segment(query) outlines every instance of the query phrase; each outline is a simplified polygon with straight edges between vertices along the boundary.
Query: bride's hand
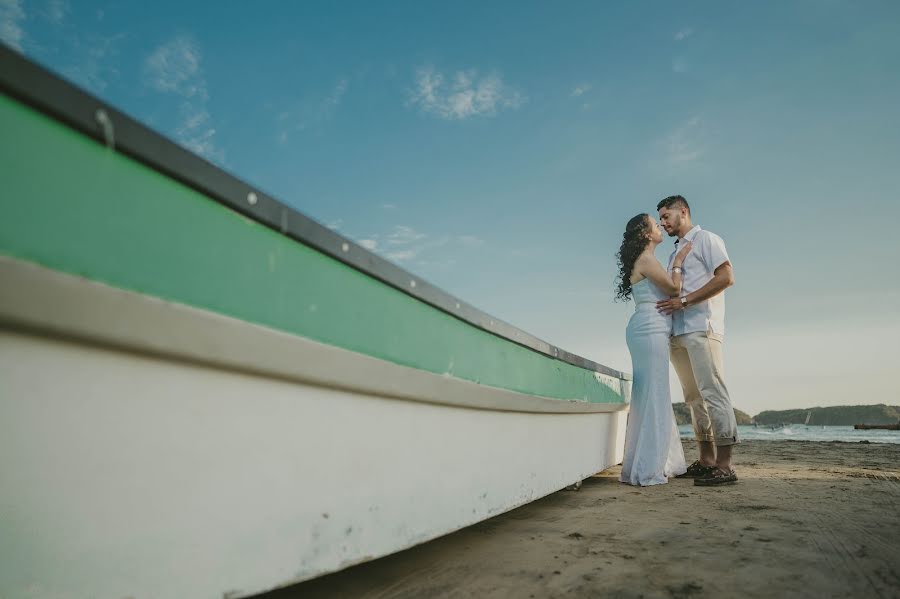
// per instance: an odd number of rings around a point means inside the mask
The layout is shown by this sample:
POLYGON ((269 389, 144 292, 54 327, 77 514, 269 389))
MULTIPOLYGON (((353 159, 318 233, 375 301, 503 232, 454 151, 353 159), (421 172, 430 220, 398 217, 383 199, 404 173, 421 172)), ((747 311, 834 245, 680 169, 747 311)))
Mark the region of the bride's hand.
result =
POLYGON ((683 247, 679 250, 675 258, 675 262, 679 264, 683 262, 686 257, 690 252, 692 248, 692 242, 687 241, 683 247))

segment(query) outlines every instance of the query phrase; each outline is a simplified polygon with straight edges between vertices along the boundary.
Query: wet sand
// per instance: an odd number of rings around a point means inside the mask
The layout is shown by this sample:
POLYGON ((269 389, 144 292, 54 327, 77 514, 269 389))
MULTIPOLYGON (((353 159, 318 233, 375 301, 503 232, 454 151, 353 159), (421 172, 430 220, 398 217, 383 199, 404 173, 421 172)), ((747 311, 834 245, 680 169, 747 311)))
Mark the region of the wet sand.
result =
MULTIPOLYGON (((586 480, 579 491, 562 491, 502 515, 406 551, 318 579, 260 596, 269 599, 320 597, 400 598, 429 597, 596 597, 639 598, 900 597, 900 445, 790 441, 747 441, 738 446, 735 463, 740 482, 720 488, 695 487, 691 480, 673 480, 664 485, 637 489, 617 482, 618 466, 586 480)), ((696 456, 691 441, 684 445, 689 460, 696 456)))

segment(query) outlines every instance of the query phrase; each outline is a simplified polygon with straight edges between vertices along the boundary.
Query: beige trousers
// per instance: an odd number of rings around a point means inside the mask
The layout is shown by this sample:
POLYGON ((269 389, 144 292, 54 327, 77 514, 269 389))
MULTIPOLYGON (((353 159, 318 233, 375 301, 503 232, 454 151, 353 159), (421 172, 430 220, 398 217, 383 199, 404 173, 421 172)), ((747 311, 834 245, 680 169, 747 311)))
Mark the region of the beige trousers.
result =
POLYGON ((694 332, 672 337, 670 341, 670 358, 682 386, 685 401, 691 410, 694 431, 696 440, 712 442, 719 446, 732 445, 738 443, 736 419, 724 379, 724 370, 722 360, 722 339, 715 334, 702 332, 694 332))

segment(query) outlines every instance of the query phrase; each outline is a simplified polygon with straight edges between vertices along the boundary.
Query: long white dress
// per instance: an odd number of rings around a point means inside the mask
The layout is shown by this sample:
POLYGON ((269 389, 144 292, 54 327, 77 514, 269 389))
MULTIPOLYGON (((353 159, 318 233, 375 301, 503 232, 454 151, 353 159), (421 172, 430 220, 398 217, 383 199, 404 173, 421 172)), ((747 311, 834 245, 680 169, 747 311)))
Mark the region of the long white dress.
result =
POLYGON ((672 408, 669 381, 669 342, 672 324, 671 317, 658 313, 655 302, 668 297, 647 279, 643 279, 631 287, 636 309, 626 328, 626 341, 631 354, 633 376, 632 395, 626 431, 625 451, 620 480, 628 484, 644 486, 666 483, 668 477, 684 473, 687 467, 672 408))

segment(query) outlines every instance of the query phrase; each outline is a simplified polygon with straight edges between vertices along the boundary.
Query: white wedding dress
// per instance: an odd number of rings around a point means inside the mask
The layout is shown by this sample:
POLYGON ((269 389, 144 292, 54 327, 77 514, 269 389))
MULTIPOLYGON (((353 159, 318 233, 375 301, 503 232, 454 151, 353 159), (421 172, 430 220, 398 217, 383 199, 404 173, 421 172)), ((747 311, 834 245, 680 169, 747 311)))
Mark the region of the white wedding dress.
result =
POLYGON ((626 432, 625 449, 620 480, 628 484, 644 486, 667 483, 667 477, 684 473, 687 467, 672 408, 669 381, 669 342, 672 324, 671 317, 658 313, 655 303, 668 297, 646 278, 631 286, 636 309, 626 328, 626 340, 632 358, 633 386, 626 432))

